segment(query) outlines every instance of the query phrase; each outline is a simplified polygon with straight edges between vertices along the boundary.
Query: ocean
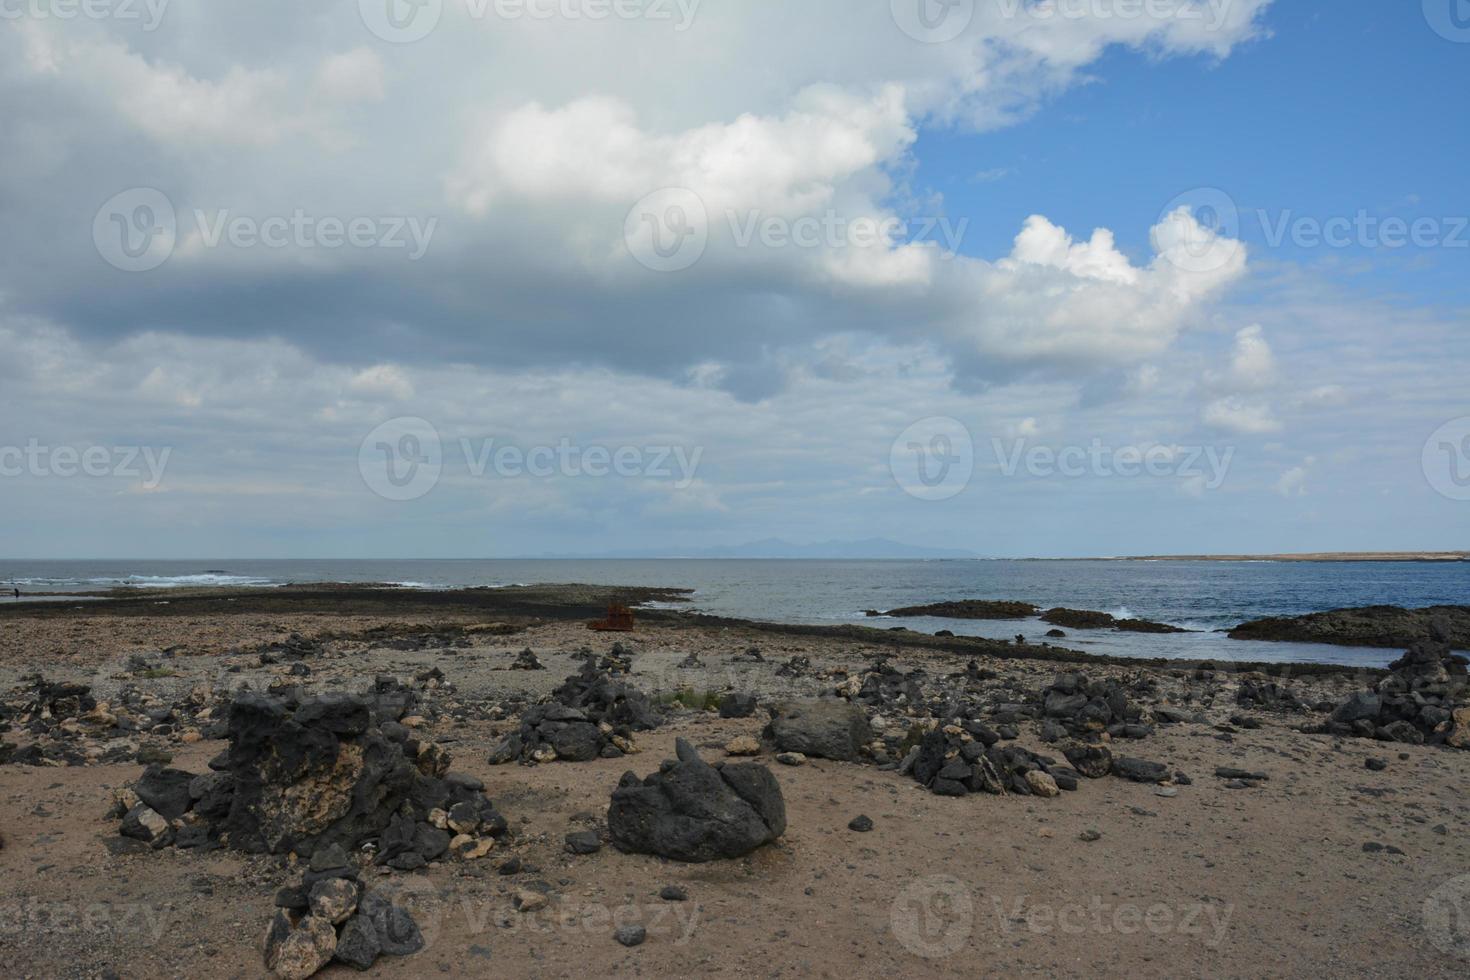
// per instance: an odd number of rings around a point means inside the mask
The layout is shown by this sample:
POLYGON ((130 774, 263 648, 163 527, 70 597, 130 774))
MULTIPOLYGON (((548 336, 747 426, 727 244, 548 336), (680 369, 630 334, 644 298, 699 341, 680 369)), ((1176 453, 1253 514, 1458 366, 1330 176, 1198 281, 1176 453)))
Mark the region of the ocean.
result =
POLYGON ((1470 603, 1470 563, 1342 563, 1154 561, 1036 561, 1014 560, 937 561, 641 560, 384 560, 26 561, 0 560, 0 584, 27 592, 76 592, 130 586, 163 590, 200 585, 274 586, 316 582, 383 582, 410 588, 447 589, 541 583, 574 583, 693 588, 692 602, 677 606, 723 616, 805 624, 851 623, 1002 638, 1023 634, 1038 642, 1048 627, 1035 620, 982 622, 939 619, 888 620, 865 617, 865 611, 967 598, 1024 600, 1043 607, 1066 606, 1164 622, 1201 632, 1163 636, 1070 630, 1065 646, 1119 656, 1288 662, 1312 661, 1382 666, 1396 658, 1396 651, 1230 640, 1218 631, 1251 619, 1373 604, 1416 606, 1470 603))

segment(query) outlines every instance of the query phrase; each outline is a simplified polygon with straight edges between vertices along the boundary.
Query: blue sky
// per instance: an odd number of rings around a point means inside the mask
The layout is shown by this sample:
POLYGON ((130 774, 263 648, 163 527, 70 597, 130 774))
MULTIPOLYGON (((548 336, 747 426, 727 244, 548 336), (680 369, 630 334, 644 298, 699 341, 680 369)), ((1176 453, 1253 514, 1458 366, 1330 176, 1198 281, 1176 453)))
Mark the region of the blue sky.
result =
MULTIPOLYGON (((1261 21, 1270 35, 1242 46, 1224 60, 1207 55, 1162 59, 1116 47, 1089 69, 1092 82, 1079 85, 1018 126, 980 134, 943 130, 925 133, 916 147, 918 183, 942 192, 950 214, 987 216, 965 243, 970 254, 992 255, 1004 249, 1026 215, 1042 212, 1072 229, 1111 228, 1130 254, 1147 254, 1149 226, 1172 194, 1203 186, 1222 188, 1239 204, 1245 242, 1276 260, 1311 264, 1322 259, 1321 250, 1271 242, 1257 212, 1279 221, 1286 213, 1323 220, 1364 211, 1378 217, 1458 217, 1470 203, 1462 164, 1470 155, 1470 126, 1454 107, 1470 80, 1468 48, 1428 32, 1418 5, 1305 0, 1271 6, 1261 21)), ((1369 288, 1385 294, 1400 291, 1420 301, 1466 302, 1464 257, 1442 249, 1369 247, 1355 241, 1330 257, 1372 259, 1369 288)))
POLYGON ((15 232, 0 245, 0 554, 9 557, 487 557, 618 550, 691 550, 776 537, 800 542, 884 538, 999 556, 1466 548, 1470 497, 1470 193, 1470 124, 1457 108, 1470 77, 1470 41, 1434 3, 1153 0, 1145 17, 1121 15, 1127 0, 1069 0, 1065 17, 999 0, 958 4, 935 31, 913 17, 921 0, 684 0, 598 20, 570 1, 543 18, 479 16, 460 0, 400 31, 381 16, 395 0, 259 0, 248 9, 174 0, 62 22, 30 11, 0 25, 0 222, 15 232), (1379 242, 1385 220, 1421 237, 1397 249, 1379 242), (1311 238, 1336 221, 1347 234, 1339 248, 1311 238), (954 257, 921 244, 956 232, 954 257))

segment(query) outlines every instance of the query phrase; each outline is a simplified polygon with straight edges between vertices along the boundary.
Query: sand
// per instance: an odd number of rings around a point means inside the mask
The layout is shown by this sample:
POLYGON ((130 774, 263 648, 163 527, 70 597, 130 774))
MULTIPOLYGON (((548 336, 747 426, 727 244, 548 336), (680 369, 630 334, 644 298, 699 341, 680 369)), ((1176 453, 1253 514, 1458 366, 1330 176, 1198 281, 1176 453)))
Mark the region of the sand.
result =
MULTIPOLYGON (((1470 898, 1470 752, 1386 745, 1293 732, 1301 717, 1255 713, 1265 727, 1228 733, 1215 728, 1239 709, 1224 695, 1204 709, 1210 723, 1167 726, 1127 750, 1191 774, 1173 797, 1111 777, 1055 798, 935 797, 904 776, 868 766, 813 760, 798 768, 771 764, 787 800, 789 829, 782 841, 738 861, 691 867, 607 849, 587 858, 564 853, 564 834, 604 824, 608 797, 624 771, 651 772, 684 736, 717 761, 730 737, 759 733, 761 723, 684 710, 637 741, 643 752, 628 759, 572 765, 490 767, 486 754, 515 718, 443 722, 431 733, 454 753, 455 769, 480 777, 515 831, 487 860, 435 864, 419 873, 381 878, 410 899, 430 945, 413 958, 380 960, 375 975, 847 977, 1019 975, 1070 976, 1463 976, 1470 965, 1470 935, 1452 931, 1453 898, 1470 898), (1256 789, 1231 789, 1213 773, 1218 765, 1262 771, 1272 777, 1256 789), (517 913, 511 897, 526 887, 550 893, 546 910, 517 913), (627 950, 612 939, 623 923, 647 926, 648 942, 627 950), (657 893, 671 883, 686 888, 688 902, 665 902, 657 893), (503 877, 496 867, 514 854, 529 870, 503 877), (874 821, 870 834, 847 829, 860 813, 874 821), (1389 760, 1382 773, 1364 768, 1369 755, 1389 760)), ((10 977, 263 977, 259 946, 276 889, 293 878, 280 859, 215 852, 111 853, 118 823, 105 817, 113 790, 139 775, 134 763, 70 768, 0 767, 0 871, 8 884, 0 906, 0 944, 10 977)), ((283 613, 256 609, 243 612, 7 615, 0 665, 6 686, 34 663, 25 651, 66 649, 66 658, 41 657, 48 674, 107 685, 129 652, 181 645, 171 677, 151 680, 167 694, 223 679, 264 680, 285 667, 223 669, 254 658, 232 652, 297 631, 353 637, 404 618, 403 611, 283 613)), ((831 689, 830 670, 855 668, 893 642, 684 623, 673 617, 625 638, 637 651, 634 681, 650 691, 737 689, 812 696, 831 689), (796 680, 774 677, 775 663, 798 654, 812 658, 813 674, 796 680), (771 661, 765 666, 729 662, 753 644, 771 661), (709 665, 700 672, 675 666, 692 651, 709 665)), ((497 617, 525 629, 515 636, 478 635, 467 649, 394 651, 374 637, 330 641, 316 680, 348 687, 381 671, 407 673, 438 665, 468 705, 492 705, 515 693, 538 698, 573 670, 578 646, 610 644, 575 621, 534 615, 497 617), (505 670, 525 646, 548 664, 545 673, 505 670)), ((979 665, 1036 688, 1058 668, 1051 663, 981 656, 979 665)), ((912 649, 903 663, 941 674, 964 668, 953 652, 912 649)), ((175 766, 201 772, 223 742, 173 745, 175 766)), ((1300 683, 1326 698, 1349 691, 1359 679, 1349 675, 1305 678, 1300 683)), ((451 608, 442 621, 461 627, 484 618, 451 608)), ((1167 690, 1184 684, 1183 670, 1157 672, 1167 690)), ((1021 744, 1050 752, 1027 725, 1021 744)))

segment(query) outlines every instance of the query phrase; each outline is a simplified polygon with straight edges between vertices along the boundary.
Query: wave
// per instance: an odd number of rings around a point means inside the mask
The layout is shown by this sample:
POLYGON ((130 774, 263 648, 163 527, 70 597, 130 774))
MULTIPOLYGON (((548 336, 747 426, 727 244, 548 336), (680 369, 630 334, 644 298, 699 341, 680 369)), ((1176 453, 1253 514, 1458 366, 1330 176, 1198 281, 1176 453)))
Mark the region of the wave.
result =
POLYGON ((131 587, 167 589, 172 588, 251 586, 274 587, 281 584, 267 578, 215 572, 189 575, 158 576, 130 575, 120 580, 120 584, 131 587))
POLYGON ((274 587, 281 584, 267 578, 236 575, 224 572, 211 572, 198 574, 169 576, 132 575, 77 578, 55 577, 27 577, 8 580, 16 586, 56 588, 154 588, 159 589, 220 586, 243 586, 274 587))

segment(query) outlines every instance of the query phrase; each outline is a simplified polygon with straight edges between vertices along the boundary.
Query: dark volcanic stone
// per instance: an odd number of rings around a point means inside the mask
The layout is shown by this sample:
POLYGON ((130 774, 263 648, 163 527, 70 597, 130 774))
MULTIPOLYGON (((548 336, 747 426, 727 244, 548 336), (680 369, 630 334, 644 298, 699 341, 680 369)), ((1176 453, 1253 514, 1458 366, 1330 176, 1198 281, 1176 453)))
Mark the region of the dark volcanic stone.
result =
POLYGON ((615 933, 616 940, 625 947, 636 947, 641 945, 646 941, 647 935, 646 928, 642 926, 632 925, 618 928, 615 933))
POLYGON ((854 705, 836 700, 787 702, 776 705, 772 711, 772 718, 764 732, 764 737, 771 741, 780 752, 796 752, 812 757, 852 762, 858 760, 861 748, 873 738, 866 712, 854 705))
POLYGON ((865 833, 872 831, 874 828, 873 820, 865 815, 860 815, 852 820, 848 825, 849 829, 856 832, 865 833))
POLYGON ((134 786, 134 790, 142 801, 167 819, 174 820, 184 815, 189 809, 193 801, 190 791, 190 785, 195 778, 194 774, 175 769, 166 769, 158 765, 150 765, 134 786))
POLYGON ((597 831, 584 831, 567 834, 565 838, 565 847, 569 853, 577 855, 588 855, 596 853, 602 849, 602 843, 597 831))
POLYGON ((1120 757, 1113 760, 1112 770, 1115 775, 1134 782, 1159 784, 1169 780, 1169 769, 1162 764, 1133 758, 1120 757))
POLYGON ((692 863, 739 857, 785 833, 785 807, 777 781, 767 768, 753 764, 727 764, 718 769, 707 765, 689 743, 680 738, 676 744, 677 760, 641 781, 632 773, 625 774, 613 796, 607 820, 613 843, 623 851, 654 854, 692 863))
POLYGON ((358 914, 353 916, 344 924, 338 937, 334 958, 360 971, 369 970, 382 951, 376 928, 371 919, 364 915, 358 914))
POLYGON ((1063 752, 1069 763, 1083 776, 1092 779, 1099 779, 1109 774, 1114 766, 1111 751, 1104 745, 1074 744, 1065 747, 1063 752))
POLYGON ((289 910, 303 912, 309 908, 309 902, 306 888, 297 886, 295 887, 284 887, 278 890, 275 896, 274 903, 276 907, 289 910))
POLYGON ((597 726, 584 721, 569 723, 552 733, 548 740, 560 759, 572 762, 582 762, 595 760, 600 756, 602 736, 597 726))
POLYGON ((753 716, 757 708, 757 697, 752 694, 734 693, 728 695, 721 701, 720 710, 720 718, 731 719, 747 718, 753 716))
POLYGON ((1376 694, 1360 692, 1353 695, 1333 712, 1330 720, 1339 724, 1351 724, 1360 720, 1372 720, 1378 716, 1382 707, 1382 699, 1376 694))
POLYGON ((382 953, 397 956, 409 956, 423 948, 424 940, 421 931, 406 909, 392 904, 377 894, 367 894, 359 904, 359 915, 366 916, 374 928, 382 953))
POLYGON ((1059 608, 1054 608, 1042 614, 1042 620, 1052 625, 1074 629, 1101 629, 1114 627, 1116 619, 1107 613, 1059 608))

